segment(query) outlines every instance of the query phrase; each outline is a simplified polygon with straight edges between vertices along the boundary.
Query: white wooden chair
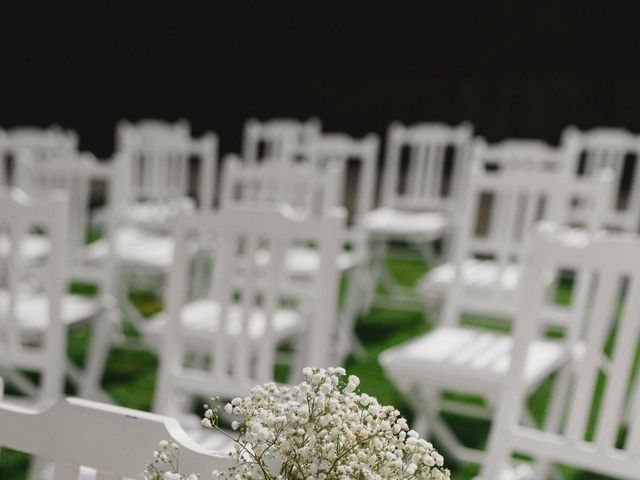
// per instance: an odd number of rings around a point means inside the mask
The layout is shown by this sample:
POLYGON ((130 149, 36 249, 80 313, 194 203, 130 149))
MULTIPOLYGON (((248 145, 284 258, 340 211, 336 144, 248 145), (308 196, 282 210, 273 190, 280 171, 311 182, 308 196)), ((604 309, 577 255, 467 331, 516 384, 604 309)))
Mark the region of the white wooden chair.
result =
POLYGON ((520 292, 518 313, 511 364, 503 386, 496 419, 491 429, 487 459, 481 471, 481 478, 489 480, 553 478, 551 467, 562 465, 617 479, 640 480, 640 396, 629 394, 638 391, 640 376, 634 365, 638 350, 640 334, 640 243, 636 236, 602 233, 577 245, 571 239, 571 234, 558 229, 548 228, 539 232, 533 239, 520 292), (566 351, 573 353, 555 378, 542 424, 523 423, 527 399, 531 392, 527 384, 531 358, 544 329, 546 319, 558 313, 568 313, 569 321, 563 339, 558 341, 566 351), (574 285, 570 304, 563 307, 553 304, 547 288, 549 274, 571 271, 574 285), (532 463, 513 464, 514 452, 532 458, 532 463))
MULTIPOLYGON (((374 134, 369 134, 359 139, 343 134, 330 133, 319 136, 297 148, 292 146, 285 155, 288 162, 309 164, 320 173, 330 168, 340 168, 343 172, 343 177, 338 185, 338 204, 345 207, 348 213, 347 245, 350 259, 345 265, 345 271, 348 277, 348 286, 345 315, 349 320, 342 323, 353 326, 358 312, 366 308, 373 290, 369 266, 370 255, 365 224, 366 215, 373 209, 375 200, 375 186, 379 147, 379 137, 374 134)), ((356 354, 363 354, 357 343, 352 342, 346 346, 345 355, 354 346, 356 354)), ((353 331, 350 326, 347 331, 353 331)))
MULTIPOLYGON (((580 197, 585 208, 590 208, 593 214, 592 222, 580 231, 590 232, 600 225, 607 198, 611 191, 610 178, 594 179, 585 182, 547 171, 525 171, 514 169, 502 169, 496 172, 482 172, 482 165, 475 163, 464 211, 468 213, 459 233, 454 262, 446 277, 440 266, 427 275, 425 293, 441 284, 445 298, 439 325, 425 335, 383 352, 379 359, 388 377, 406 396, 416 410, 418 418, 417 427, 423 429, 431 427, 453 456, 461 460, 480 463, 484 453, 462 445, 439 415, 438 411, 450 411, 469 416, 491 416, 497 393, 504 379, 512 341, 510 336, 496 333, 489 328, 497 323, 505 328, 514 320, 516 311, 516 293, 519 282, 523 250, 537 220, 547 220, 566 225, 570 222, 573 200, 580 197), (466 403, 443 401, 439 395, 448 390, 470 394, 485 400, 487 408, 479 408, 466 403), (489 217, 482 229, 478 230, 479 213, 488 207, 482 198, 491 198, 489 217)), ((537 352, 527 384, 532 388, 558 359, 558 349, 542 344, 537 352)))
POLYGON ((65 296, 66 284, 64 271, 66 242, 65 238, 68 213, 65 199, 56 197, 41 199, 28 198, 18 192, 13 195, 1 194, 0 199, 0 228, 9 242, 9 254, 0 258, 0 368, 5 381, 32 398, 34 402, 44 402, 62 397, 65 374, 66 344, 65 313, 71 308, 65 296), (44 261, 36 266, 25 262, 20 255, 12 255, 21 243, 22 238, 36 228, 43 230, 51 245, 51 251, 44 261), (40 373, 39 385, 35 385, 18 371, 22 369, 40 373))
POLYGON ((138 310, 127 300, 129 287, 154 290, 158 296, 163 296, 167 278, 173 259, 174 244, 170 234, 172 221, 182 212, 208 211, 213 208, 216 184, 218 139, 214 132, 208 132, 198 139, 192 138, 188 122, 182 119, 174 124, 158 120, 143 120, 133 124, 123 121, 117 127, 117 144, 118 156, 123 165, 121 172, 118 212, 118 228, 115 237, 118 264, 121 272, 120 279, 128 279, 128 285, 123 285, 121 303, 129 320, 138 330, 144 321, 138 310), (198 167, 196 171, 192 160, 198 160, 198 167), (192 189, 196 191, 195 198, 189 195, 192 189))
POLYGON ((327 172, 319 173, 309 165, 288 165, 281 162, 269 161, 259 164, 243 163, 240 158, 234 155, 228 155, 223 162, 223 172, 220 193, 220 208, 237 208, 278 209, 285 205, 293 208, 302 217, 322 215, 338 205, 338 184, 342 177, 342 167, 330 168, 327 172))
POLYGON ((433 242, 444 237, 454 215, 460 192, 469 171, 469 160, 473 130, 470 124, 464 123, 456 127, 438 123, 421 123, 410 126, 392 122, 388 130, 384 167, 381 179, 381 191, 380 207, 367 213, 364 222, 372 247, 373 265, 372 270, 373 288, 382 280, 386 293, 386 304, 407 306, 407 301, 415 300, 415 294, 409 296, 385 267, 385 259, 388 255, 387 248, 390 241, 410 242, 430 261, 434 260, 433 242))
POLYGON ((27 152, 33 155, 38 160, 43 159, 56 158, 60 153, 67 154, 78 151, 78 136, 73 130, 64 130, 56 124, 48 128, 28 127, 17 127, 7 130, 0 129, 0 156, 11 156, 15 158, 21 152, 27 152))
POLYGON ((133 225, 168 231, 167 223, 181 211, 194 210, 196 206, 204 211, 213 208, 216 180, 216 168, 218 143, 217 136, 210 131, 198 139, 192 138, 188 122, 181 120, 174 124, 156 120, 143 120, 134 124, 124 121, 117 125, 117 151, 126 164, 122 181, 122 217, 128 219, 133 225), (191 159, 197 159, 199 164, 197 176, 192 174, 191 159), (195 183, 196 196, 195 201, 190 196, 191 184, 195 183))
POLYGON ((303 145, 321 134, 321 121, 315 117, 303 122, 293 119, 273 119, 263 122, 253 118, 246 121, 244 128, 242 151, 242 159, 251 164, 266 161, 283 161, 288 147, 303 145))
POLYGON ((562 135, 562 142, 572 149, 574 153, 567 167, 570 175, 583 176, 590 176, 605 168, 612 170, 614 175, 615 194, 607 207, 606 222, 607 227, 620 231, 640 233, 640 136, 623 129, 607 128, 598 128, 583 132, 574 127, 567 127, 562 135))
POLYGON ((360 226, 365 215, 373 209, 375 198, 375 185, 379 145, 378 135, 370 134, 360 139, 354 138, 346 134, 332 133, 325 133, 308 141, 304 145, 290 146, 284 154, 289 163, 308 163, 319 172, 324 171, 330 167, 339 167, 344 171, 344 177, 338 186, 339 202, 348 209, 349 217, 349 224, 360 226))
POLYGON ((77 134, 71 130, 66 131, 55 125, 45 129, 34 127, 18 127, 7 130, 0 129, 0 190, 7 190, 13 185, 15 165, 19 156, 27 154, 38 160, 44 160, 57 157, 62 154, 67 155, 78 151, 78 141, 77 134))
MULTIPOLYGON (((338 195, 338 185, 342 179, 343 165, 332 165, 325 171, 318 172, 311 164, 290 164, 269 161, 258 164, 242 163, 238 157, 228 156, 224 161, 220 205, 222 209, 253 208, 272 210, 278 210, 284 207, 291 210, 301 218, 316 218, 332 213, 339 204, 338 195)), ((360 348, 353 334, 357 312, 356 266, 365 260, 356 256, 362 254, 361 250, 344 250, 338 255, 336 267, 341 274, 346 276, 348 287, 341 305, 340 314, 337 355, 334 359, 335 364, 341 364, 350 352, 358 353, 360 348)), ((287 255, 287 267, 293 278, 301 282, 307 281, 316 274, 322 260, 317 249, 298 246, 289 251, 287 255)), ((345 244, 350 242, 346 229, 341 235, 345 244)))
POLYGON ((206 450, 194 442, 184 431, 176 419, 155 414, 69 397, 41 411, 0 402, 0 446, 31 454, 48 460, 52 463, 32 474, 33 480, 126 480, 139 479, 146 466, 153 460, 153 451, 158 449, 158 445, 162 440, 178 443, 179 467, 181 471, 197 474, 203 479, 209 478, 212 470, 225 470, 233 465, 227 455, 206 450))
POLYGON ((176 259, 172 273, 168 312, 152 319, 149 326, 163 336, 160 350, 160 368, 155 396, 154 411, 175 416, 186 411, 185 401, 194 396, 209 398, 213 394, 225 398, 246 395, 253 385, 273 380, 277 348, 284 343, 295 343, 298 360, 291 373, 297 379, 303 365, 329 365, 333 356, 338 284, 338 275, 335 264, 340 247, 340 234, 344 220, 343 215, 303 220, 292 219, 278 212, 259 210, 226 210, 215 214, 180 217, 176 229, 176 259), (214 245, 211 288, 205 297, 192 299, 189 283, 189 242, 195 237, 204 245, 214 245), (292 279, 286 266, 287 251, 302 243, 313 242, 322 259, 311 289, 307 282, 301 286, 292 279))
POLYGON ((431 269, 418 284, 428 310, 438 317, 441 323, 448 325, 456 324, 461 312, 511 318, 514 306, 513 293, 517 285, 519 259, 527 236, 536 221, 551 220, 565 224, 574 223, 576 212, 582 212, 580 225, 591 229, 604 227, 600 210, 604 209, 610 195, 610 171, 587 179, 565 176, 560 169, 566 159, 564 153, 549 149, 541 144, 513 140, 491 148, 481 141, 476 143, 470 175, 465 190, 465 198, 459 205, 450 261, 431 269), (439 315, 436 308, 445 296, 443 310, 439 315))
MULTIPOLYGON (((97 289, 97 294, 89 296, 76 294, 65 295, 63 302, 62 321, 68 326, 91 321, 93 325, 93 335, 87 359, 87 368, 84 379, 80 379, 78 372, 69 365, 71 374, 80 385, 79 395, 93 397, 99 394, 98 386, 110 344, 110 336, 120 319, 116 304, 115 284, 117 271, 114 248, 114 198, 116 194, 117 166, 112 162, 101 162, 89 154, 72 154, 43 162, 37 161, 32 157, 21 157, 16 166, 16 187, 37 199, 62 191, 67 198, 68 218, 66 237, 64 278, 66 282, 81 282, 94 285, 97 289), (103 185, 104 211, 110 214, 108 221, 104 222, 100 239, 90 245, 86 243, 89 224, 92 195, 98 183, 103 185)), ((37 317, 46 315, 34 301, 29 316, 37 317)), ((47 255, 54 253, 52 248, 47 255)))

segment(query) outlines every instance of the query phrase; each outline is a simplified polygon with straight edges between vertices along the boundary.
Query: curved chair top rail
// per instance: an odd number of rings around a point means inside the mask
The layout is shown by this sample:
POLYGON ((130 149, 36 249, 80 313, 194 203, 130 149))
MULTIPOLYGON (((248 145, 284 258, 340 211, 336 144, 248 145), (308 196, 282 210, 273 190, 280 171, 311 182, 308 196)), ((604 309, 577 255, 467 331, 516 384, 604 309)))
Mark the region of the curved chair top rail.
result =
POLYGON ((201 478, 209 478, 212 469, 227 469, 232 464, 227 454, 207 452, 189 437, 174 418, 76 398, 67 398, 42 411, 38 411, 6 403, 0 402, 0 446, 42 456, 51 460, 58 466, 75 469, 79 466, 91 467, 108 478, 139 478, 148 463, 153 460, 153 453, 162 439, 178 443, 180 468, 184 472, 200 474, 201 478))

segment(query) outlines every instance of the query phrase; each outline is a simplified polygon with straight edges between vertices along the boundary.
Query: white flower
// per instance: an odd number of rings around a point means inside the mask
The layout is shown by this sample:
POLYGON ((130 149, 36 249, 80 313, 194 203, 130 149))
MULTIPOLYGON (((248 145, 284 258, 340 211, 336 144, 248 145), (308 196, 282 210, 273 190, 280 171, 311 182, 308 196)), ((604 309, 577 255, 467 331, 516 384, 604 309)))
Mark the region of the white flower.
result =
MULTIPOLYGON (((436 480, 449 480, 449 471, 443 468, 443 459, 431 444, 419 438, 417 433, 409 429, 408 424, 394 407, 381 406, 374 397, 356 392, 361 380, 351 374, 345 382, 345 371, 341 368, 320 369, 307 367, 303 371, 304 379, 298 386, 286 387, 270 383, 252 388, 248 397, 234 399, 224 407, 225 412, 241 416, 243 422, 233 421, 231 426, 235 431, 243 425, 232 456, 236 464, 229 470, 212 472, 211 478, 218 480, 249 480, 268 478, 279 480, 304 478, 318 480, 361 478, 367 480, 409 479, 436 480), (282 471, 272 471, 273 465, 282 465, 282 471)), ((163 447, 145 473, 148 480, 174 480, 193 480, 192 476, 168 476, 158 463, 165 459, 167 465, 174 465, 175 452, 168 452, 163 447)), ((217 422, 219 418, 214 409, 206 408, 202 424, 209 428, 219 429, 217 422)))

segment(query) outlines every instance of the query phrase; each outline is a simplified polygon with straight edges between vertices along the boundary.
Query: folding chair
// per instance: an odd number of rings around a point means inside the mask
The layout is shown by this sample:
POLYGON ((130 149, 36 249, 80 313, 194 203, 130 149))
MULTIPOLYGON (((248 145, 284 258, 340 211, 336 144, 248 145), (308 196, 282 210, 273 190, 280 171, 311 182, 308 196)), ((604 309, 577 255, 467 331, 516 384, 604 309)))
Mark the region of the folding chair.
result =
MULTIPOLYGON (((421 256, 432 262, 436 259, 433 247, 435 241, 443 239, 449 229, 462 188, 469 169, 469 159, 472 136, 472 126, 466 123, 453 127, 438 123, 421 123, 406 127, 399 123, 392 123, 388 130, 384 167, 381 179, 381 191, 380 207, 367 213, 364 222, 371 246, 373 261, 371 286, 376 287, 381 280, 386 294, 384 304, 388 306, 401 306, 405 308, 412 303, 417 303, 414 288, 409 292, 395 281, 385 265, 391 241, 401 241, 417 248, 421 256)), ((372 300, 374 292, 369 293, 372 300)))
POLYGON ((145 468, 153 459, 153 452, 161 441, 175 442, 178 446, 179 467, 182 471, 196 474, 203 478, 209 478, 213 470, 225 470, 232 466, 232 462, 227 455, 213 453, 202 448, 189 438, 176 419, 150 413, 70 397, 40 411, 0 402, 0 446, 31 454, 49 462, 41 462, 40 469, 31 472, 33 480, 130 480, 140 478, 145 468))
MULTIPOLYGON (((0 192, 9 192, 16 184, 16 173, 17 163, 20 157, 26 156, 37 161, 48 160, 70 155, 77 153, 78 143, 77 134, 71 130, 66 131, 55 125, 45 129, 33 127, 19 127, 8 130, 0 130, 0 192)), ((37 261, 47 254, 49 246, 41 235, 28 235, 24 237, 20 250, 24 258, 30 261, 37 261)), ((0 238, 0 253, 7 246, 6 242, 0 238)))
MULTIPOLYGON (((481 165, 474 164, 465 211, 469 214, 459 233, 455 256, 456 260, 451 279, 430 278, 429 288, 436 288, 438 279, 447 289, 439 325, 427 334, 383 352, 378 358, 388 377, 403 393, 416 411, 418 429, 431 428, 452 455, 462 461, 481 463, 484 453, 462 444, 438 413, 444 411, 475 417, 491 417, 496 401, 496 395, 505 377, 512 341, 511 336, 495 332, 496 326, 503 330, 516 319, 516 293, 520 278, 522 255, 529 236, 537 220, 554 221, 564 225, 570 224, 571 212, 576 198, 593 213, 592 222, 581 230, 586 233, 594 231, 600 224, 607 198, 611 191, 610 177, 581 181, 546 171, 537 172, 503 169, 496 172, 482 172, 481 165), (483 399, 485 407, 443 398, 442 394, 450 391, 461 392, 483 399), (492 197, 488 222, 479 231, 477 219, 483 208, 481 200, 492 197)), ((528 387, 534 387, 550 366, 555 364, 559 352, 553 345, 541 344, 535 355, 539 357, 528 381, 528 387)), ((433 275, 443 275, 436 268, 433 275)))
POLYGON ((140 329, 144 321, 140 313, 127 299, 130 287, 153 291, 160 297, 164 297, 165 281, 173 260, 174 243, 170 235, 172 223, 180 212, 208 211, 213 209, 216 185, 218 139, 214 132, 208 132, 198 139, 191 137, 190 126, 186 120, 170 123, 158 120, 142 120, 134 124, 124 121, 118 124, 116 133, 117 159, 122 164, 117 209, 118 227, 115 237, 118 264, 121 272, 120 278, 128 282, 122 289, 121 305, 134 328, 140 329))
POLYGON ((617 479, 640 480, 640 397, 631 393, 637 392, 640 378, 636 363, 640 334, 640 243, 637 236, 601 233, 576 245, 570 232, 548 226, 533 237, 527 259, 519 297, 518 321, 515 327, 511 364, 503 385, 495 421, 491 429, 487 459, 479 475, 484 479, 534 479, 553 478, 553 467, 561 465, 617 479), (533 351, 544 331, 545 319, 563 314, 569 319, 563 338, 557 341, 570 354, 555 377, 542 424, 522 423, 530 391, 527 384, 533 351), (554 304, 547 287, 549 277, 571 271, 574 286, 570 304, 564 307, 554 304), (511 457, 515 452, 531 462, 517 461, 511 457))
MULTIPOLYGON (((67 284, 74 282, 88 283, 97 287, 97 294, 91 295, 69 294, 65 296, 65 307, 62 314, 63 324, 70 325, 91 322, 93 333, 86 364, 88 369, 83 374, 69 364, 69 373, 80 386, 79 395, 85 397, 102 396, 98 387, 114 329, 120 322, 120 315, 116 304, 115 279, 117 267, 115 262, 113 217, 104 223, 100 239, 89 245, 86 240, 89 226, 92 195, 100 183, 103 188, 104 211, 112 214, 116 187, 117 167, 112 163, 99 161, 89 154, 72 154, 43 162, 37 161, 32 157, 19 158, 16 170, 17 187, 34 198, 40 198, 62 191, 67 198, 68 218, 66 236, 64 277, 67 284)), ((36 317, 44 315, 35 301, 29 315, 36 317)), ((54 253, 52 248, 47 255, 54 253)))
POLYGON ((304 365, 329 365, 333 356, 338 279, 335 263, 340 247, 340 234, 344 219, 344 215, 302 220, 289 218, 279 212, 259 210, 225 210, 218 213, 180 218, 176 226, 176 259, 172 273, 168 312, 152 319, 149 325, 156 330, 162 346, 159 350, 160 366, 153 411, 173 415, 189 412, 189 399, 217 395, 224 398, 246 395, 254 385, 273 380, 278 346, 292 343, 297 360, 290 371, 290 378, 297 379, 304 365), (198 239, 205 248, 212 250, 211 288, 205 297, 193 298, 189 283, 191 263, 188 253, 190 241, 198 239), (301 287, 290 275, 286 266, 287 253, 293 246, 312 244, 318 249, 321 260, 312 288, 306 281, 301 287))
POLYGON ((574 154, 567 167, 570 175, 581 177, 594 175, 605 168, 613 171, 615 192, 607 206, 606 227, 621 231, 636 233, 640 233, 640 136, 623 129, 605 128, 598 128, 583 132, 579 131, 576 127, 567 127, 562 135, 562 142, 573 150, 574 154))
MULTIPOLYGON (((346 244, 350 261, 346 262, 344 271, 347 278, 347 284, 345 317, 349 319, 343 323, 354 326, 358 313, 368 307, 370 294, 373 290, 371 277, 369 273, 370 254, 364 222, 367 214, 373 209, 375 198, 375 186, 379 146, 379 137, 373 133, 358 139, 345 134, 329 133, 317 137, 298 147, 292 146, 285 154, 287 161, 293 164, 301 163, 309 165, 318 172, 322 173, 331 168, 338 168, 344 173, 337 186, 337 203, 348 210, 348 226, 346 244)), ((345 347, 357 355, 365 355, 356 338, 345 347)))
MULTIPOLYGON (((319 172, 309 164, 287 164, 269 161, 258 164, 242 163, 238 157, 230 156, 224 160, 220 205, 222 209, 238 209, 255 208, 271 210, 288 209, 301 218, 317 218, 332 213, 338 205, 338 185, 342 179, 343 165, 333 165, 324 171, 319 172)), ((358 353, 357 339, 353 336, 358 304, 353 279, 354 267, 363 260, 356 257, 362 251, 343 250, 338 257, 336 267, 342 275, 346 275, 349 286, 341 303, 337 351, 339 355, 333 359, 335 364, 341 364, 350 352, 358 353)), ((317 273, 321 259, 317 249, 297 246, 287 253, 287 267, 290 273, 297 281, 306 282, 317 273)), ((342 233, 344 244, 349 242, 346 230, 342 233)))
POLYGON ((76 310, 76 303, 65 295, 66 288, 65 267, 66 230, 68 215, 65 199, 57 197, 42 199, 29 198, 17 192, 13 195, 0 194, 0 229, 8 242, 8 248, 5 255, 0 256, 0 368, 4 380, 37 405, 61 397, 64 390, 66 351, 66 328, 65 319, 76 310), (52 248, 50 253, 42 263, 35 265, 26 263, 20 255, 12 254, 18 250, 24 236, 38 228, 48 239, 52 248), (37 385, 26 377, 20 370, 27 370, 39 373, 39 381, 37 385))
POLYGON ((440 322, 448 325, 455 324, 461 312, 509 318, 513 315, 513 296, 518 280, 518 263, 525 241, 535 222, 542 220, 551 220, 578 225, 591 229, 605 226, 598 209, 604 209, 611 194, 609 171, 590 178, 579 178, 563 174, 564 166, 569 160, 569 150, 555 149, 543 143, 525 140, 510 140, 490 146, 480 139, 475 142, 472 164, 465 187, 465 196, 458 205, 453 235, 450 260, 430 270, 418 283, 427 313, 440 322))
POLYGON ((116 141, 118 153, 126 164, 122 187, 121 215, 133 225, 163 231, 171 230, 167 223, 181 211, 191 211, 197 207, 205 211, 213 208, 216 180, 216 168, 218 141, 216 135, 210 131, 198 139, 192 138, 188 122, 181 120, 174 124, 156 120, 143 120, 133 124, 125 121, 118 123, 116 141), (198 160, 198 173, 194 174, 191 164, 192 159, 198 160), (190 196, 193 182, 196 192, 195 199, 190 196))
POLYGON ((300 146, 317 137, 321 134, 321 121, 316 118, 311 118, 306 121, 300 121, 293 119, 273 119, 263 122, 253 118, 246 121, 244 128, 242 151, 242 157, 247 163, 252 164, 265 161, 274 161, 279 162, 285 160, 285 154, 289 146, 300 146))
POLYGON ((10 158, 14 163, 20 154, 25 153, 29 154, 37 160, 44 160, 56 158, 60 155, 67 155, 78 152, 78 136, 74 131, 68 130, 64 130, 56 124, 48 128, 26 127, 18 127, 7 130, 0 129, 0 157, 5 162, 10 158))

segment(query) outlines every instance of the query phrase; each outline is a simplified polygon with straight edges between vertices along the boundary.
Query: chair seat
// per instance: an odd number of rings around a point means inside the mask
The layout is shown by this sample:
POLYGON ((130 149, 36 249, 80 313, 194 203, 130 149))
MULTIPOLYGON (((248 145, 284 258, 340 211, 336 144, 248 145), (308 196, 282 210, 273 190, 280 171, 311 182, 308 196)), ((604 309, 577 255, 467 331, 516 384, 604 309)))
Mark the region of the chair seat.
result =
MULTIPOLYGON (((16 308, 16 316, 20 323, 21 330, 25 333, 38 333, 44 331, 48 326, 50 321, 49 314, 49 304, 48 300, 45 296, 26 294, 19 299, 16 308)), ((101 310, 102 306, 99 298, 90 296, 68 294, 64 296, 62 300, 62 319, 65 324, 69 325, 90 319, 101 310)), ((6 316, 9 305, 9 296, 8 291, 4 290, 0 292, 0 317, 6 316)))
MULTIPOLYGON (((402 389, 423 385, 433 388, 453 388, 461 391, 494 397, 498 394, 509 367, 513 340, 509 335, 472 328, 456 327, 439 327, 425 335, 383 352, 379 359, 389 378, 402 389)), ((566 350, 560 342, 548 340, 535 341, 530 351, 525 370, 525 379, 528 386, 533 387, 561 365, 567 354, 566 350)))
MULTIPOLYGON (((504 295, 512 296, 517 286, 520 272, 517 265, 511 264, 501 269, 498 264, 492 261, 484 261, 471 259, 462 263, 462 284, 464 288, 472 293, 475 291, 483 295, 488 289, 494 297, 496 294, 496 289, 500 289, 504 295)), ((419 288, 424 297, 430 298, 443 296, 457 277, 457 267, 452 263, 447 263, 431 269, 419 282, 419 288)))
MULTIPOLYGON (((287 268, 290 273, 295 276, 307 276, 311 275, 319 269, 321 259, 318 251, 314 249, 301 247, 290 250, 287 255, 287 268)), ((354 251, 344 251, 338 255, 336 265, 339 271, 343 272, 355 267, 361 262, 361 256, 354 251)))
MULTIPOLYGON (((170 235, 162 235, 129 226, 118 229, 115 235, 116 255, 118 262, 124 265, 149 268, 160 270, 168 270, 173 262, 174 241, 170 235)), ((108 252, 108 245, 104 240, 99 240, 87 245, 87 257, 92 260, 103 258, 108 252)))
MULTIPOLYGON (((31 262, 41 260, 46 258, 51 248, 50 238, 45 235, 27 234, 23 239, 20 245, 21 255, 24 260, 31 262)), ((0 235, 0 258, 8 256, 11 247, 8 238, 4 235, 0 235)))
MULTIPOLYGON (((219 326, 220 306, 216 301, 206 299, 192 302, 184 306, 181 319, 183 327, 183 333, 196 343, 200 341, 205 345, 210 345, 212 336, 217 333, 219 326)), ((276 340, 283 340, 302 331, 305 326, 302 316, 297 312, 289 310, 277 310, 273 319, 273 329, 276 340)), ((163 312, 154 316, 144 324, 145 333, 152 342, 159 342, 167 321, 167 314, 163 312)), ((232 337, 239 335, 242 321, 241 312, 241 307, 233 305, 229 308, 226 326, 228 335, 232 337)), ((249 334, 252 339, 259 340, 264 333, 265 325, 265 317, 262 311, 254 311, 249 320, 249 334)))
POLYGON ((449 225, 449 221, 443 213, 439 212, 419 212, 399 210, 385 207, 374 210, 366 214, 363 221, 363 226, 369 233, 373 237, 388 239, 408 240, 420 242, 429 242, 441 238, 445 233, 449 225))

